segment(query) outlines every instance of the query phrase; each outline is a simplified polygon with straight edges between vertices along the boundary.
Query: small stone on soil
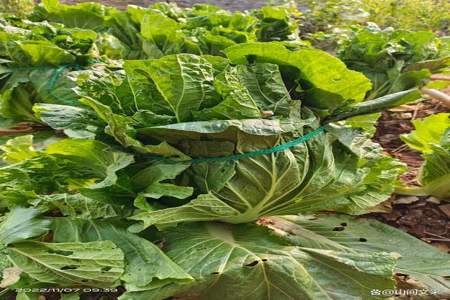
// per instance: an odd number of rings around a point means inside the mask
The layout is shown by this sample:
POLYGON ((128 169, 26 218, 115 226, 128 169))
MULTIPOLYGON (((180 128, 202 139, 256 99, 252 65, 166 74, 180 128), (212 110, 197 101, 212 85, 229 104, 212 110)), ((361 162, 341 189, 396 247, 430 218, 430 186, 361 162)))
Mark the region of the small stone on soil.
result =
POLYGON ((416 202, 420 200, 419 197, 415 196, 406 196, 404 197, 399 197, 392 202, 395 204, 410 204, 416 202))
POLYGON ((444 204, 446 205, 441 205, 440 204, 439 209, 450 218, 450 204, 444 204))

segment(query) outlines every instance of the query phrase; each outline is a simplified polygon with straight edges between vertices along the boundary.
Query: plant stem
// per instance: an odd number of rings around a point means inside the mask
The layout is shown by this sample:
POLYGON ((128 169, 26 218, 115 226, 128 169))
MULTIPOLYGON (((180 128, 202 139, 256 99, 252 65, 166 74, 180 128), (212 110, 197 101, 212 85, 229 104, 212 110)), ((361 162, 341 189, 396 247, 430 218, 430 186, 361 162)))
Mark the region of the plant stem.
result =
POLYGON ((359 103, 346 111, 340 112, 325 119, 325 123, 328 123, 343 120, 355 116, 361 115, 370 114, 394 107, 404 104, 409 103, 421 98, 421 94, 418 88, 415 88, 404 91, 383 96, 372 100, 366 101, 359 103))

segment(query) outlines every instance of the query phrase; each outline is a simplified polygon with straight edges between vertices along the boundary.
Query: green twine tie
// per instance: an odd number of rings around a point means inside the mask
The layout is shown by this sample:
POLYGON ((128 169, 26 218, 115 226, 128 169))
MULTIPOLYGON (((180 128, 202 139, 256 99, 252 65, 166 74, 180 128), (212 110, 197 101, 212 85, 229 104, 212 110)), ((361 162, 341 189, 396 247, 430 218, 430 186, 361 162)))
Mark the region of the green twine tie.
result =
POLYGON ((196 158, 189 160, 176 161, 169 158, 158 156, 152 156, 155 160, 164 162, 169 163, 186 163, 195 164, 211 162, 218 162, 235 161, 247 158, 251 158, 259 156, 271 154, 284 151, 303 143, 304 143, 312 139, 321 133, 325 131, 324 125, 302 136, 290 141, 270 148, 257 150, 243 153, 225 156, 209 157, 202 157, 196 158))

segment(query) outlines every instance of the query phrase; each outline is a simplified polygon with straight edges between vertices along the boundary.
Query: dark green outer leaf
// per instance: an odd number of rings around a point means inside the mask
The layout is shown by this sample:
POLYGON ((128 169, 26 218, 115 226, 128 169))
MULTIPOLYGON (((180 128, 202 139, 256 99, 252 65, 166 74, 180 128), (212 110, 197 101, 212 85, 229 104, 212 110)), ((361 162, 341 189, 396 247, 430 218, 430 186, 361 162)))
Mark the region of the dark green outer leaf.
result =
POLYGON ((24 240, 30 238, 42 235, 49 230, 50 225, 51 221, 35 218, 40 214, 39 210, 31 208, 26 208, 18 207, 13 209, 12 209, 0 225, 0 244, 7 245, 19 242, 24 240))
POLYGON ((135 289, 139 289, 151 285, 155 286, 167 284, 173 282, 189 282, 192 278, 177 265, 170 260, 158 247, 149 241, 131 233, 126 231, 123 227, 107 222, 98 222, 87 220, 71 220, 67 218, 58 218, 53 222, 54 237, 54 241, 58 243, 80 241, 86 242, 110 240, 114 242, 124 253, 126 262, 125 266, 125 270, 121 278, 126 284, 135 289))
POLYGON ((212 85, 213 79, 213 74, 212 65, 206 60, 199 56, 188 54, 178 54, 176 55, 166 56, 160 59, 151 61, 148 71, 156 87, 165 101, 168 109, 176 118, 179 122, 190 121, 192 112, 199 110, 203 103, 211 101, 211 98, 216 96, 212 85))
MULTIPOLYGON (((44 211, 48 211, 56 209, 60 211, 62 215, 74 218, 88 219, 111 218, 109 217, 125 216, 130 213, 131 209, 126 209, 124 205, 120 205, 117 203, 108 203, 105 201, 101 201, 78 193, 74 194, 62 193, 64 194, 39 195, 36 199, 32 201, 32 204, 40 210, 44 211)), ((114 202, 117 202, 117 194, 115 194, 114 202)))
POLYGON ((194 119, 198 120, 231 119, 241 119, 256 118, 260 117, 260 112, 253 96, 244 84, 244 82, 240 77, 240 73, 244 70, 239 70, 239 68, 234 66, 228 66, 225 70, 216 77, 214 81, 214 86, 222 98, 222 101, 213 107, 208 107, 198 112, 193 112, 194 119))
POLYGON ((194 191, 192 187, 184 186, 178 186, 172 183, 166 181, 174 179, 189 167, 189 164, 173 164, 157 163, 140 171, 134 175, 132 179, 134 187, 139 191, 141 191, 141 195, 150 198, 158 199, 164 196, 175 197, 173 198, 184 199, 191 196, 194 191))
POLYGON ((66 139, 48 146, 46 152, 51 155, 66 157, 81 166, 85 166, 86 170, 91 170, 93 174, 98 174, 103 180, 88 187, 93 189, 107 187, 115 184, 118 178, 116 173, 134 162, 134 158, 133 155, 123 152, 115 151, 109 146, 101 142, 93 140, 86 140, 66 139))
POLYGON ((120 300, 144 300, 161 299, 175 295, 187 299, 224 300, 247 299, 263 300, 330 299, 371 299, 370 290, 376 288, 385 289, 394 287, 391 277, 395 259, 387 253, 372 254, 361 252, 325 250, 290 246, 269 234, 265 229, 252 225, 232 225, 209 223, 197 223, 186 226, 180 226, 175 229, 165 232, 167 255, 197 280, 193 284, 184 286, 170 285, 162 288, 140 292, 129 292, 122 296, 120 300))
POLYGON ((94 139, 97 133, 103 124, 100 120, 98 120, 92 111, 78 107, 66 105, 50 104, 39 103, 34 105, 33 108, 37 118, 48 125, 52 128, 58 130, 63 130, 66 135, 72 138, 78 138, 94 139))
POLYGON ((81 102, 91 107, 104 122, 109 125, 105 128, 105 132, 115 138, 117 142, 121 144, 122 146, 131 148, 140 153, 150 153, 164 156, 168 156, 178 158, 188 158, 184 154, 164 141, 158 145, 144 145, 138 140, 134 138, 134 128, 132 127, 133 121, 132 119, 126 116, 113 113, 111 108, 91 98, 83 98, 81 102))
POLYGON ((374 220, 355 219, 344 215, 320 215, 318 219, 299 216, 273 217, 265 218, 263 224, 274 230, 274 233, 293 244, 320 249, 328 249, 339 250, 380 252, 381 251, 400 253, 401 257, 395 269, 396 273, 407 275, 416 282, 415 288, 425 288, 435 292, 441 297, 450 296, 450 255, 439 251, 434 247, 423 242, 402 231, 374 220))
POLYGON ((181 25, 170 18, 153 11, 147 11, 141 21, 141 32, 142 36, 145 40, 142 48, 149 58, 158 58, 170 54, 174 54, 182 52, 183 47, 185 43, 185 37, 181 30, 181 25))
POLYGON ((98 241, 100 242, 80 243, 56 243, 24 242, 16 244, 8 248, 8 255, 13 263, 34 279, 44 283, 52 283, 66 287, 72 286, 112 287, 117 285, 119 277, 123 272, 124 264, 122 251, 118 249, 116 245, 109 241, 98 241))
POLYGON ((250 66, 238 65, 239 75, 240 79, 248 90, 260 109, 264 111, 271 111, 278 116, 289 116, 290 108, 290 103, 291 97, 283 81, 277 65, 273 64, 258 63, 250 66))
POLYGON ((223 133, 226 137, 232 132, 239 130, 250 135, 263 136, 271 136, 291 132, 300 127, 308 122, 308 120, 298 120, 298 122, 290 120, 284 120, 250 119, 246 119, 244 120, 225 120, 203 121, 178 123, 162 126, 157 126, 139 129, 138 132, 144 136, 147 136, 171 142, 176 142, 180 139, 199 139, 206 134, 210 135, 223 133))

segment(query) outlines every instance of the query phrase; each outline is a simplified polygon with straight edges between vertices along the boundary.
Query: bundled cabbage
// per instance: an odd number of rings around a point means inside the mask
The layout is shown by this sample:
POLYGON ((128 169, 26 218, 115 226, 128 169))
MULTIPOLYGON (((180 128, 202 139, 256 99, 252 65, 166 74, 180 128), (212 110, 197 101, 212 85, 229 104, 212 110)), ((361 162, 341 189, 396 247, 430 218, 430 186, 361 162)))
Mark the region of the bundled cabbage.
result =
MULTIPOLYGON (((397 257, 384 247, 374 250, 337 244, 318 234, 325 243, 306 247, 283 232, 299 236, 298 219, 288 219, 291 233, 277 216, 326 212, 337 212, 357 215, 372 211, 391 194, 404 165, 385 154, 365 133, 336 121, 416 100, 420 95, 416 87, 370 101, 364 101, 372 85, 363 74, 350 70, 338 59, 324 52, 304 45, 298 39, 290 9, 283 7, 267 7, 251 13, 232 13, 204 4, 185 10, 168 4, 156 4, 146 9, 132 6, 123 11, 91 3, 72 6, 48 0, 36 8, 31 21, 6 18, 0 22, 0 93, 2 124, 7 134, 16 135, 1 145, 3 164, 0 168, 0 205, 4 213, 0 227, 0 242, 4 247, 0 257, 4 271, 1 286, 16 287, 39 285, 102 287, 125 286, 126 292, 119 299, 163 299, 174 296, 190 299, 235 299, 249 296, 255 299, 342 299, 339 294, 351 299, 365 294, 369 300, 371 287, 382 289, 395 287, 392 277, 397 257), (352 277, 351 282, 341 276, 342 271, 352 277)), ((402 270, 433 288, 428 275, 443 283, 444 273, 422 274, 422 264, 402 270)), ((413 247, 420 243, 408 237, 401 237, 413 247)), ((372 236, 382 236, 380 231, 369 231, 372 236)))
POLYGON ((382 30, 373 24, 367 27, 355 30, 338 48, 338 57, 343 60, 350 69, 362 72, 372 81, 373 87, 367 97, 371 99, 413 87, 428 79, 431 74, 450 66, 450 47, 448 39, 437 37, 432 31, 416 31, 396 30, 389 28, 382 30))

